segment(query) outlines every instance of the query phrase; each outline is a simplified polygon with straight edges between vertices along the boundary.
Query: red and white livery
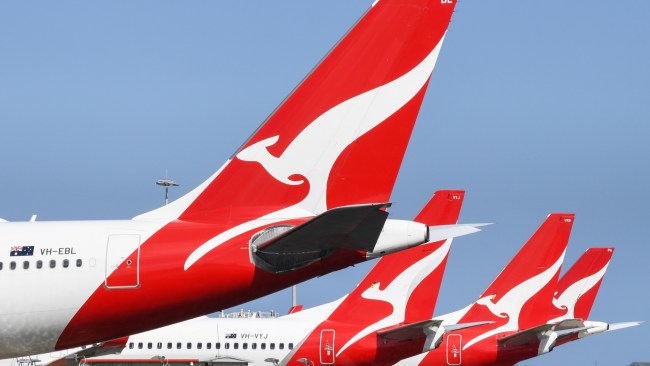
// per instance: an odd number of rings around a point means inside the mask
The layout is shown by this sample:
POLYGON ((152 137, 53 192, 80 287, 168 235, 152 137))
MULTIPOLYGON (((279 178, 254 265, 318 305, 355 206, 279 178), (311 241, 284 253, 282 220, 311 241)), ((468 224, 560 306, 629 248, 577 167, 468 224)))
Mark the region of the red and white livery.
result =
MULTIPOLYGON (((442 278, 452 239, 415 247, 380 259, 370 272, 352 293, 337 301, 277 318, 264 318, 257 315, 231 318, 213 318, 203 317, 81 349, 74 350, 52 362, 49 355, 40 355, 35 358, 50 364, 75 366, 79 363, 98 365, 142 363, 185 365, 194 362, 213 364, 232 363, 255 365, 268 365, 272 362, 286 364, 295 359, 310 359, 317 364, 321 363, 358 364, 362 363, 385 364, 423 351, 427 340, 434 345, 440 337, 435 328, 440 324, 430 321, 442 278), (345 339, 359 339, 346 347, 348 351, 343 350, 345 339), (386 344, 377 344, 378 339, 386 340, 386 344)), ((438 191, 416 219, 429 225, 449 225, 457 221, 464 195, 464 191, 438 191)), ((0 366, 12 365, 7 361, 0 366)))
POLYGON ((431 352, 404 360, 397 365, 432 365, 511 366, 519 362, 551 351, 557 345, 590 335, 641 324, 637 322, 611 324, 600 322, 586 321, 613 251, 612 248, 589 249, 563 277, 559 282, 557 280, 573 219, 573 214, 555 214, 550 216, 538 231, 510 263, 477 302, 458 312, 438 317, 446 322, 486 320, 495 319, 495 325, 485 325, 446 334, 440 347, 431 352), (497 304, 504 304, 499 309, 497 304))
POLYGON ((424 243, 477 231, 471 226, 433 228, 421 223, 387 219, 386 207, 432 71, 436 63, 455 3, 436 0, 379 0, 370 9, 322 61, 215 174, 181 199, 130 220, 108 221, 0 223, 0 358, 65 349, 133 334, 224 309, 377 256, 424 243), (11 247, 21 246, 23 251, 12 254, 11 247))

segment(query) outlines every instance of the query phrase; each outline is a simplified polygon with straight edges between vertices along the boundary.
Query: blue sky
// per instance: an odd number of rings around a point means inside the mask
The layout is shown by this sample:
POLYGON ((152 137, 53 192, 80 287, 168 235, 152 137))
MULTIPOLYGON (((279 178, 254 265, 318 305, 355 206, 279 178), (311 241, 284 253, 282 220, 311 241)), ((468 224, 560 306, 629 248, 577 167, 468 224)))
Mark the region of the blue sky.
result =
MULTIPOLYGON (((649 2, 642 0, 619 2, 570 2, 474 1, 459 1, 394 191, 392 218, 412 218, 436 189, 467 189, 462 222, 497 222, 483 233, 455 241, 436 313, 454 311, 475 300, 550 212, 576 212, 576 221, 565 263, 573 263, 588 246, 616 246, 616 252, 591 315, 595 321, 650 320, 650 250, 647 241, 650 176, 650 95, 649 2)), ((162 204, 163 194, 153 183, 166 172, 182 185, 171 194, 177 198, 210 176, 260 123, 366 9, 371 1, 122 1, 0 2, 0 218, 25 221, 34 213, 42 220, 129 218, 162 204)), ((650 360, 650 327, 646 325, 569 344, 523 365, 626 365, 635 360, 650 360)), ((332 300, 351 290, 370 266, 366 264, 299 285, 299 302, 312 306, 332 300)), ((286 311, 290 302, 288 291, 243 306, 252 309, 286 311)))

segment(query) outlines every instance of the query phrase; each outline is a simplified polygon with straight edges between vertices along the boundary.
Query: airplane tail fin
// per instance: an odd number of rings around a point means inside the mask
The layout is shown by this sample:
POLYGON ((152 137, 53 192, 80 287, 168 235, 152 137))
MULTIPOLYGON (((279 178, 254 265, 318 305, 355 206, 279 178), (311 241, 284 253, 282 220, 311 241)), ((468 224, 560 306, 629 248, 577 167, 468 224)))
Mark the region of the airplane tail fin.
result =
POLYGON ((500 320, 494 332, 504 330, 527 329, 546 322, 552 307, 551 302, 563 260, 574 218, 574 214, 562 213, 555 213, 548 216, 545 221, 492 283, 462 318, 461 322, 500 320), (501 324, 504 318, 509 319, 506 325, 501 324))
POLYGON ((285 216, 296 212, 318 214, 332 208, 350 205, 388 202, 398 171, 456 3, 436 0, 379 0, 373 6, 222 167, 217 173, 188 195, 159 209, 136 217, 140 219, 165 218, 207 221, 222 219, 241 222, 279 212, 285 216))
MULTIPOLYGON (((415 287, 407 301, 405 313, 405 322, 410 323, 416 322, 432 317, 433 315, 447 262, 451 242, 451 238, 448 243, 440 242, 423 246, 419 251, 421 255, 435 251, 438 245, 443 250, 445 250, 441 245, 447 244, 445 257, 440 263, 437 268, 415 285, 415 287)), ((432 226, 457 224, 461 208, 464 198, 465 192, 461 190, 448 190, 446 191, 438 191, 416 217, 414 221, 423 223, 432 226)))
MULTIPOLYGON (((327 320, 335 322, 339 321, 349 323, 350 319, 355 319, 359 330, 353 338, 349 340, 340 348, 339 353, 359 339, 382 328, 416 319, 420 321, 431 317, 439 289, 451 242, 450 238, 449 240, 426 244, 380 258, 378 262, 356 288, 341 302, 327 320), (422 287, 422 282, 429 286, 422 287)), ((417 218, 429 225, 457 223, 464 195, 463 191, 455 190, 451 191, 437 191, 417 218)))
MULTIPOLYGON (((372 313, 368 311, 375 305, 383 307, 385 303, 366 300, 376 296, 394 306, 396 310, 400 308, 409 313, 409 318, 414 317, 418 321, 430 318, 432 314, 450 246, 451 240, 426 244, 380 258, 377 263, 353 291, 332 315, 335 319, 338 311, 342 316, 348 316, 354 308, 364 314, 372 313), (417 310, 406 311, 406 304, 412 304, 416 299, 429 301, 417 310), (429 285, 427 289, 428 293, 420 286, 423 282, 429 285), (422 308, 426 308, 423 316, 419 316, 422 308)), ((437 191, 415 220, 431 226, 453 224, 457 222, 464 196, 464 191, 437 191)))
POLYGON ((600 286, 614 251, 614 248, 589 248, 578 260, 561 278, 558 283, 554 297, 553 302, 557 308, 565 310, 567 314, 562 318, 567 319, 575 318, 587 320, 596 297, 600 286))

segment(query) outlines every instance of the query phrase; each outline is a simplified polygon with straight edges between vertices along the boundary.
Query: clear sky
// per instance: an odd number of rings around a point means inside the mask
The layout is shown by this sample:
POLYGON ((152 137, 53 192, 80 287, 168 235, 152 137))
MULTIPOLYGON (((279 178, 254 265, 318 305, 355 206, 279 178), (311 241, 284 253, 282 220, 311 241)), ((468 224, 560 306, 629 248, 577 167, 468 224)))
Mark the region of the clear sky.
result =
MULTIPOLYGON (((392 218, 412 218, 436 189, 467 189, 461 222, 496 222, 484 232, 455 241, 436 312, 440 314, 461 308, 476 299, 550 212, 567 211, 577 215, 565 263, 572 264, 588 246, 616 246, 616 251, 592 312, 592 319, 606 321, 650 320, 650 251, 648 243, 650 169, 650 21, 650 4, 647 0, 540 2, 507 0, 463 0, 458 4, 394 191, 392 218)), ((161 205, 164 194, 153 182, 168 173, 182 185, 171 192, 175 199, 203 181, 216 170, 369 6, 371 0, 289 1, 148 1, 109 1, 0 1, 0 218, 26 221, 34 213, 42 220, 129 218, 161 205)), ((650 360, 650 324, 597 336, 559 348, 523 365, 626 365, 633 361, 650 360)), ((333 300, 352 289, 370 266, 366 264, 299 285, 299 302, 311 306, 333 300)), ((289 290, 244 306, 248 309, 287 311, 290 300, 289 290)))

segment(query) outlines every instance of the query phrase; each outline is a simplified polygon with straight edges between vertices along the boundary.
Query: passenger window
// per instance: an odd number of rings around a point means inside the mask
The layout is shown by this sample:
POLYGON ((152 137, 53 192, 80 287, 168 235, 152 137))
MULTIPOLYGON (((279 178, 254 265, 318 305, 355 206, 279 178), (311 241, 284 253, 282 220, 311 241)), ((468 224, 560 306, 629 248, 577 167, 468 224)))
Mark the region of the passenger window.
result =
POLYGON ((16 262, 12 262, 14 261, 10 262, 10 268, 11 270, 15 270, 16 268, 16 262))
POLYGON ((81 267, 82 265, 82 259, 77 259, 76 261, 76 265, 77 267, 81 267))
POLYGON ((206 343, 206 348, 209 349, 211 349, 212 344, 209 342, 206 343))
POLYGON ((187 344, 187 348, 188 350, 192 348, 192 345, 189 341, 187 344))
POLYGON ((138 344, 138 349, 142 349, 143 348, 143 344, 144 343, 140 342, 138 344))
POLYGON ((3 267, 3 263, 1 262, 0 262, 0 269, 1 271, 3 267))
POLYGON ((198 343, 197 344, 197 349, 202 349, 202 343, 200 342, 198 343))
POLYGON ((158 342, 157 345, 157 349, 162 349, 162 342, 158 342))
POLYGON ((274 343, 270 343, 270 349, 273 350, 275 349, 275 344, 274 343))
POLYGON ((279 343, 279 349, 282 350, 284 349, 284 343, 279 343))
POLYGON ((173 343, 169 342, 167 344, 167 349, 172 349, 172 344, 173 343))
POLYGON ((217 350, 221 348, 221 346, 220 342, 216 342, 218 343, 215 343, 215 349, 217 349, 217 350))
POLYGON ((242 347, 245 351, 248 347, 248 344, 247 343, 243 343, 242 346, 242 347))
POLYGON ((134 348, 134 344, 135 343, 131 342, 129 344, 129 349, 133 349, 134 348))
POLYGON ((266 345, 265 343, 261 343, 260 346, 261 349, 264 350, 266 349, 266 345))
POLYGON ((229 342, 225 342, 224 347, 224 349, 229 349, 229 342))
POLYGON ((42 260, 38 260, 36 263, 36 267, 37 269, 41 269, 43 265, 43 264, 42 260))
POLYGON ((150 342, 148 342, 147 347, 148 349, 152 349, 152 343, 150 342))
POLYGON ((256 343, 252 343, 251 346, 251 347, 254 351, 257 347, 257 344, 256 343))
POLYGON ((288 345, 288 349, 291 350, 293 349, 293 343, 289 343, 288 345))
POLYGON ((29 266, 30 262, 28 261, 24 261, 23 264, 23 268, 25 269, 29 269, 29 266))
POLYGON ((177 345, 177 349, 181 349, 182 347, 182 346, 181 342, 178 342, 177 345))
POLYGON ((54 260, 50 260, 49 265, 50 268, 55 268, 56 266, 56 261, 54 260))
POLYGON ((233 346, 234 349, 238 349, 238 344, 236 341, 233 346))
POLYGON ((68 259, 64 259, 62 263, 62 265, 64 268, 68 268, 69 266, 69 261, 68 259))

